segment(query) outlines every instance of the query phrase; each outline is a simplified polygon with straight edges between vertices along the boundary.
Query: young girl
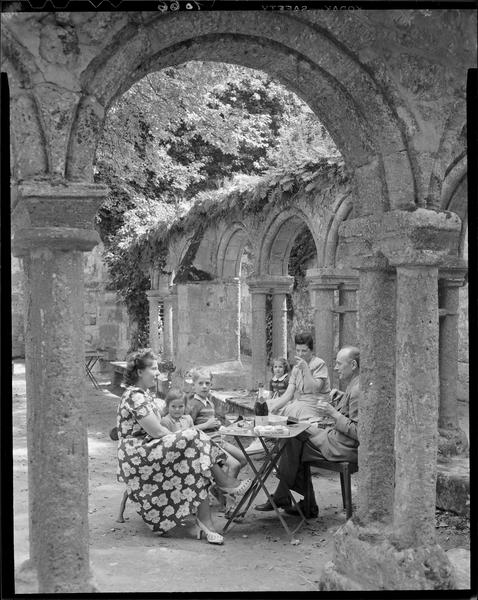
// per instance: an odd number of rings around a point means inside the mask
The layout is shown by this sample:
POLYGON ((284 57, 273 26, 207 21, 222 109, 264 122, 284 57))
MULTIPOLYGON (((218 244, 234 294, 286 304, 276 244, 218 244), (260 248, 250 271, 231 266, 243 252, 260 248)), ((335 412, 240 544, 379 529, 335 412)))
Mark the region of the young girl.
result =
POLYGON ((271 378, 269 388, 271 392, 271 398, 274 398, 283 394, 287 389, 289 381, 289 366, 287 360, 281 356, 273 360, 272 367, 273 377, 271 378))
MULTIPOLYGON (((288 387, 289 379, 288 370, 289 372, 289 366, 287 361, 284 357, 274 358, 272 364, 272 370, 273 376, 270 381, 269 388, 271 395, 271 400, 283 394, 288 387)), ((246 449, 247 454, 251 455, 264 453, 264 449, 259 439, 255 439, 246 449)))
POLYGON ((194 428, 194 424, 190 415, 185 414, 186 404, 186 394, 178 389, 171 389, 167 394, 165 400, 167 415, 161 419, 161 424, 172 432, 182 431, 189 428, 194 428))

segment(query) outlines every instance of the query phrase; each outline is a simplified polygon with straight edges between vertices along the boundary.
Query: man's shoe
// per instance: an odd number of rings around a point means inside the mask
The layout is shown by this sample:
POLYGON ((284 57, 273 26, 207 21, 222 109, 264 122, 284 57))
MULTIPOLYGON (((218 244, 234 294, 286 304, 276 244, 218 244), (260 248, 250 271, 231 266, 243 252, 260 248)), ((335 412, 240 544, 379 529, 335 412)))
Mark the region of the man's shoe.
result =
MULTIPOLYGON (((265 503, 257 505, 255 505, 254 509, 258 511, 262 511, 266 512, 275 510, 273 506, 269 500, 268 499, 265 503)), ((286 510, 291 507, 291 503, 287 503, 275 502, 276 506, 279 508, 283 508, 286 510)))
MULTIPOLYGON (((312 506, 309 511, 306 511, 304 505, 301 500, 298 504, 304 515, 307 519, 313 518, 317 518, 319 513, 318 506, 312 506)), ((299 512, 295 506, 290 506, 289 508, 285 508, 285 513, 296 516, 300 516, 299 512)))

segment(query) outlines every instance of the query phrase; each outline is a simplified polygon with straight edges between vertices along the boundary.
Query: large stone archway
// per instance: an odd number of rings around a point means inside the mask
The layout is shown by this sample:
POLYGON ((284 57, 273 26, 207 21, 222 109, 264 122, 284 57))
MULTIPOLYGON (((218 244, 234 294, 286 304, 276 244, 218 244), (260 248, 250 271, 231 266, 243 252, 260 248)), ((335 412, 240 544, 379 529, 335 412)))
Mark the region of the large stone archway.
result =
POLYGON ((438 206, 442 185, 433 183, 432 172, 439 179, 445 171, 433 161, 442 141, 443 157, 451 143, 463 146, 456 124, 464 121, 464 67, 475 66, 476 30, 475 14, 466 11, 414 11, 404 20, 401 11, 324 11, 296 14, 255 12, 153 13, 65 13, 3 14, 3 58, 12 89, 12 121, 15 125, 14 158, 19 204, 27 216, 14 238, 14 253, 23 256, 27 276, 26 363, 29 402, 43 408, 30 414, 28 435, 31 442, 29 462, 37 478, 30 489, 31 557, 38 568, 40 592, 89 592, 85 441, 83 405, 81 313, 83 298, 80 253, 93 247, 98 240, 91 223, 107 189, 92 183, 95 148, 106 112, 116 97, 149 71, 195 59, 228 61, 267 71, 304 99, 324 123, 346 161, 354 181, 352 215, 337 228, 350 262, 360 271, 360 324, 363 400, 360 416, 360 468, 359 521, 349 522, 338 540, 336 565, 327 571, 325 586, 371 588, 367 573, 381 572, 384 589, 403 588, 403 568, 395 545, 410 549, 420 567, 413 584, 419 588, 451 586, 450 569, 442 551, 433 544, 437 433, 429 424, 436 422, 438 407, 438 269, 446 255, 456 256, 461 225, 456 215, 424 208, 438 206), (57 401, 63 405, 62 421, 45 418, 57 401), (379 557, 365 540, 383 540, 384 548, 379 557), (66 457, 69 471, 68 485, 59 485, 66 463, 57 457, 66 457), (368 561, 368 570, 353 560, 353 552, 368 561), (412 424, 407 419, 409 406, 416 408, 412 424), (62 377, 57 376, 57 363, 62 360, 62 377), (425 563, 439 565, 433 574, 425 563), (72 449, 69 438, 81 440, 72 449), (417 299, 424 305, 418 316, 417 299))
POLYGON ((296 18, 288 18, 286 28, 282 16, 240 13, 200 14, 193 19, 180 14, 163 19, 156 17, 141 28, 129 23, 120 33, 121 44, 114 43, 90 69, 82 73, 85 94, 80 102, 69 142, 67 172, 68 179, 88 178, 96 141, 94 136, 89 139, 84 124, 91 122, 91 104, 94 100, 106 110, 115 98, 148 72, 191 60, 216 60, 236 63, 268 72, 306 101, 325 125, 351 169, 356 169, 360 186, 369 190, 367 207, 363 206, 360 212, 366 214, 375 210, 385 210, 390 206, 397 208, 410 208, 418 202, 410 160, 406 151, 407 143, 393 107, 365 67, 340 44, 312 23, 296 18), (382 183, 378 197, 377 177, 382 183))

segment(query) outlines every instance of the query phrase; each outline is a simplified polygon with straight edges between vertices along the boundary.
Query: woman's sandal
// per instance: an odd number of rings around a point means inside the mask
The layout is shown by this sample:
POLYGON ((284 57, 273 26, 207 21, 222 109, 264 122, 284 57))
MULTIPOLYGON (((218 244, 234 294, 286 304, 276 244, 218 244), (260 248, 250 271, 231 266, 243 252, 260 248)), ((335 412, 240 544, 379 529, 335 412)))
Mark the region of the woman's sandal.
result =
POLYGON ((221 545, 225 542, 223 536, 216 532, 210 530, 200 521, 196 517, 197 531, 197 538, 199 541, 202 537, 203 532, 206 537, 208 543, 212 544, 221 545))
POLYGON ((242 480, 239 486, 233 488, 229 487, 222 487, 217 484, 218 489, 227 494, 238 495, 244 495, 250 488, 253 481, 252 479, 246 479, 242 480))

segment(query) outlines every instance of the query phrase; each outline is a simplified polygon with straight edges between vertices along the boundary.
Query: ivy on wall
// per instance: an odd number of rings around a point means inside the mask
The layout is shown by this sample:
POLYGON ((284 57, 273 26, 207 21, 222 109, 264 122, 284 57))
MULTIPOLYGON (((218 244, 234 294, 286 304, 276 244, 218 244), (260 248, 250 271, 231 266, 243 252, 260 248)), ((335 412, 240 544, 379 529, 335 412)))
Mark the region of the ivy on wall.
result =
MULTIPOLYGON (((227 221, 235 211, 240 211, 242 216, 257 215, 273 207, 289 207, 294 198, 303 195, 323 194, 348 181, 344 163, 339 159, 324 159, 304 161, 286 168, 274 168, 262 177, 237 176, 228 187, 198 193, 188 212, 176 218, 173 207, 152 202, 145 202, 139 207, 135 206, 123 215, 123 223, 114 234, 108 236, 108 226, 115 216, 111 217, 111 210, 107 211, 108 218, 103 221, 103 211, 99 213, 97 220, 106 249, 104 256, 114 286, 126 304, 130 315, 136 323, 138 332, 131 346, 148 344, 148 304, 145 292, 150 288, 149 268, 153 266, 164 270, 170 241, 176 236, 193 234, 193 239, 178 271, 176 281, 181 282, 211 279, 212 275, 195 269, 192 264, 205 229, 223 219, 227 221)), ((315 254, 315 245, 309 230, 306 226, 298 236, 290 257, 289 273, 295 277, 294 289, 303 284, 306 263, 315 254)), ((290 321, 294 318, 293 308, 289 314, 290 321)))

